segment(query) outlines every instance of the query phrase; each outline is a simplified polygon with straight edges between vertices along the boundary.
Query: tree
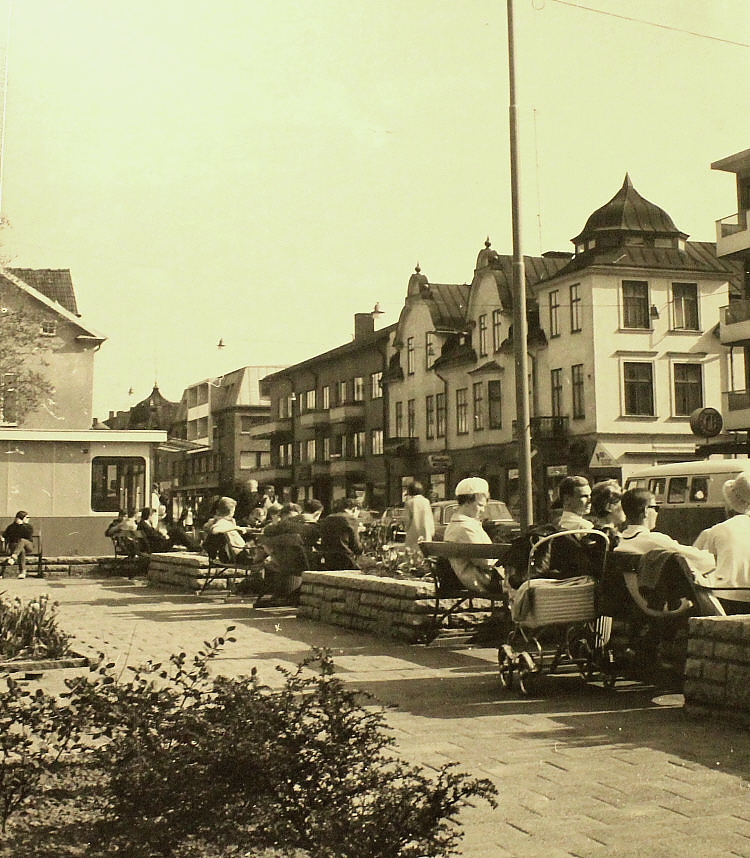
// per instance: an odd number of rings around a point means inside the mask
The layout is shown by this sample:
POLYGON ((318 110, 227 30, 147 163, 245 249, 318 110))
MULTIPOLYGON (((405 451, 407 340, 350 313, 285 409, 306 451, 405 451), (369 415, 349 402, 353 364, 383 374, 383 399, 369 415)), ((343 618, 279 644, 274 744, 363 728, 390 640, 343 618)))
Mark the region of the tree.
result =
POLYGON ((22 423, 27 415, 37 409, 43 401, 53 395, 55 389, 43 373, 43 368, 47 365, 43 354, 51 349, 49 343, 40 336, 44 318, 25 307, 14 307, 5 303, 4 295, 0 295, 0 423, 22 423))

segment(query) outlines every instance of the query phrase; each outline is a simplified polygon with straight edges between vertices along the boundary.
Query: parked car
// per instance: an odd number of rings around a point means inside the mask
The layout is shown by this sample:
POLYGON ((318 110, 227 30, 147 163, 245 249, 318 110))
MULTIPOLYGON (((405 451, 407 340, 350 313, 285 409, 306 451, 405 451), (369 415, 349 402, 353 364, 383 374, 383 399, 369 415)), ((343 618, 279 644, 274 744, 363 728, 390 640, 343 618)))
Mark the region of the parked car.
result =
POLYGON ((406 536, 404 522, 404 516, 405 512, 403 507, 390 507, 385 509, 380 519, 379 530, 379 535, 380 539, 383 543, 390 542, 396 542, 401 543, 405 542, 406 536))
MULTIPOLYGON (((488 500, 483 515, 482 525, 494 542, 507 542, 519 535, 521 531, 520 524, 515 520, 504 502, 495 500, 488 500)), ((434 541, 439 541, 443 540, 446 527, 458 507, 457 500, 444 500, 431 503, 435 527, 434 541)))

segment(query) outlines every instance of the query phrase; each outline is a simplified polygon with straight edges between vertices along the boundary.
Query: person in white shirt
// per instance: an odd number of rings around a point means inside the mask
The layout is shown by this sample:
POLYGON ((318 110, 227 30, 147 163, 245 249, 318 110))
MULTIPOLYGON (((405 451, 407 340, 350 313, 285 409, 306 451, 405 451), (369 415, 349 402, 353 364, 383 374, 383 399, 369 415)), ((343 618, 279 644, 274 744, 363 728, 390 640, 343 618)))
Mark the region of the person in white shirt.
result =
POLYGON ((651 530, 655 525, 658 506, 652 493, 642 487, 625 491, 621 500, 622 509, 626 517, 625 527, 620 535, 620 541, 614 551, 641 554, 657 549, 673 551, 682 555, 693 572, 702 576, 711 571, 715 565, 714 556, 708 551, 690 546, 683 545, 666 534, 651 530))
POLYGON ((559 496, 562 507, 562 513, 559 519, 553 523, 561 530, 576 530, 587 531, 593 529, 593 524, 584 517, 590 512, 591 496, 591 488, 588 479, 582 476, 575 475, 566 477, 561 482, 559 488, 559 496))
POLYGON ((417 551, 420 540, 431 541, 434 535, 435 528, 431 505, 429 501, 424 495, 424 489, 421 483, 413 482, 406 489, 408 496, 404 505, 404 525, 406 533, 405 545, 417 551))
MULTIPOLYGON (((492 540, 482 526, 481 517, 489 497, 489 484, 482 478, 472 477, 461 480, 454 491, 459 504, 444 532, 444 541, 484 544, 491 544, 492 540)), ((501 579, 493 559, 477 558, 450 558, 450 564, 459 580, 469 589, 496 595, 501 589, 501 579)))
POLYGON ((716 568, 706 579, 721 602, 727 614, 750 614, 750 472, 742 472, 737 478, 726 481, 722 488, 728 519, 702 531, 698 536, 694 544, 696 548, 709 550, 716 561, 716 568))

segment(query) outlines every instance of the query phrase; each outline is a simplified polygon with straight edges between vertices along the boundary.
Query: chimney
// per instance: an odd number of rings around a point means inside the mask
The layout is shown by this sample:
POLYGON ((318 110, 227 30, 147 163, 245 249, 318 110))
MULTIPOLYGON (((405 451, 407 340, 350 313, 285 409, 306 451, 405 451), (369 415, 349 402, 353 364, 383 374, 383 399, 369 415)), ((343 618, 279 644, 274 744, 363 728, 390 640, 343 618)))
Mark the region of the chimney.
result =
POLYGON ((375 329, 375 321, 372 313, 355 313, 354 317, 355 327, 354 336, 355 340, 359 339, 373 333, 375 329))

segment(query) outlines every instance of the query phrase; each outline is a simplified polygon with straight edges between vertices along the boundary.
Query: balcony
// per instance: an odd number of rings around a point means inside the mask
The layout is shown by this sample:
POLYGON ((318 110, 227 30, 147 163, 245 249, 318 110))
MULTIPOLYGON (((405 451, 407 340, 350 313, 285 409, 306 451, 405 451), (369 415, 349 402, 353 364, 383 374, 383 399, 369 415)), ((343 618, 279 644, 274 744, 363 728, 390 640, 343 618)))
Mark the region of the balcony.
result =
POLYGON ((321 462, 313 462, 311 466, 312 470, 312 479, 329 477, 330 473, 330 461, 323 461, 321 462))
POLYGON ((365 415, 365 402, 353 402, 343 403, 331 408, 329 413, 330 423, 342 423, 357 422, 363 420, 365 415))
POLYGON ((298 424, 301 428, 308 429, 328 425, 331 421, 328 410, 313 410, 301 413, 298 419, 298 424))
POLYGON ((292 434, 292 420, 290 416, 286 418, 280 418, 262 423, 252 426, 246 434, 255 438, 269 438, 277 434, 292 434))
MULTIPOLYGON (((567 416, 540 416, 540 417, 530 417, 531 438, 535 440, 556 439, 566 438, 569 433, 569 420, 567 416)), ((518 437, 518 421, 514 420, 512 424, 512 431, 514 439, 518 437)))
POLYGON ((745 254, 750 248, 750 231, 748 224, 747 210, 743 210, 717 221, 716 220, 717 238, 717 256, 724 257, 745 254))
POLYGON ((735 345, 750 344, 750 301, 746 300, 733 301, 731 304, 720 309, 720 318, 721 322, 719 332, 720 342, 725 345, 735 345))
POLYGON ((419 451, 419 438, 394 436, 385 440, 383 450, 385 455, 400 457, 416 456, 419 451))
POLYGON ((253 471, 253 478, 262 484, 274 484, 277 482, 292 484, 292 470, 291 466, 278 466, 276 467, 269 467, 258 469, 253 471))
POLYGON ((365 463, 363 458, 355 459, 335 458, 330 461, 329 470, 331 477, 342 477, 363 474, 365 471, 365 463))
POLYGON ((724 429, 728 431, 742 431, 750 429, 750 391, 746 390, 739 391, 729 391, 722 394, 723 403, 722 414, 724 421, 724 429))

